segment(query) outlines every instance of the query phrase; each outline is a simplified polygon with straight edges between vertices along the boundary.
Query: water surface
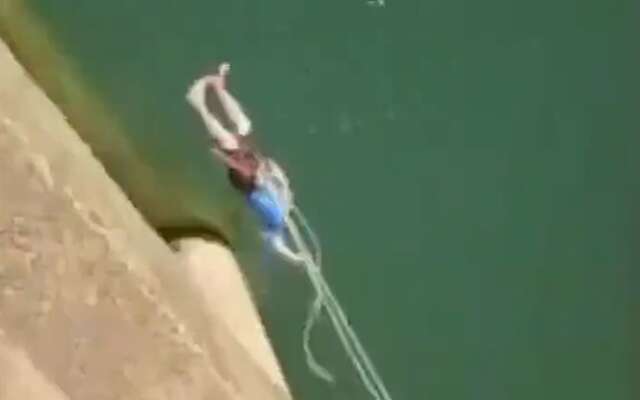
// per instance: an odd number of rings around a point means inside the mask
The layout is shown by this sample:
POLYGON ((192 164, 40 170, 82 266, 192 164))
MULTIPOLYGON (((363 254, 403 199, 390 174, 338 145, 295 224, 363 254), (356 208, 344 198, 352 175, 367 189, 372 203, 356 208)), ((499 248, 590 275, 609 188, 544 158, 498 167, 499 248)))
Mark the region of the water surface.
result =
MULTIPOLYGON (((323 239, 328 277, 396 399, 635 399, 638 285, 639 121, 638 3, 632 0, 519 2, 495 0, 388 1, 385 8, 370 7, 365 1, 299 1, 195 0, 188 3, 114 0, 106 2, 34 1, 30 2, 86 79, 126 127, 133 145, 156 176, 164 178, 161 190, 171 192, 177 204, 198 204, 199 219, 214 218, 218 192, 206 188, 207 180, 220 172, 206 160, 202 126, 182 99, 188 83, 223 60, 233 62, 231 87, 248 109, 263 145, 288 168, 300 203, 323 239)), ((303 275, 270 261, 264 291, 258 295, 279 356, 297 399, 366 399, 325 322, 316 338, 323 357, 342 376, 335 388, 327 388, 308 374, 299 342, 308 294, 303 275)))

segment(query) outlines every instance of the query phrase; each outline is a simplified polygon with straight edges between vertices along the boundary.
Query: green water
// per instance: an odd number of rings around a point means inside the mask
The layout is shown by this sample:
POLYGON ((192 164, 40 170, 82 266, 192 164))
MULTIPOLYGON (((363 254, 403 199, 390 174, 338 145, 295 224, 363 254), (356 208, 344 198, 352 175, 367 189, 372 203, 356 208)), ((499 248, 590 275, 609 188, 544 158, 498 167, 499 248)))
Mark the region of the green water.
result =
MULTIPOLYGON (((636 399, 640 248, 638 241, 640 106, 639 3, 631 0, 593 1, 538 1, 474 0, 388 1, 386 8, 369 7, 365 0, 195 1, 190 2, 33 0, 34 9, 45 18, 55 38, 130 131, 134 145, 177 204, 215 204, 219 197, 199 184, 219 174, 215 164, 207 164, 201 125, 182 99, 190 81, 224 59, 233 62, 232 88, 248 109, 263 145, 288 168, 301 204, 323 239, 327 275, 396 399, 636 399)), ((322 358, 341 376, 335 388, 328 388, 308 375, 299 341, 309 291, 302 275, 271 262, 259 299, 284 368, 297 399, 366 399, 325 320, 316 340, 322 358)))

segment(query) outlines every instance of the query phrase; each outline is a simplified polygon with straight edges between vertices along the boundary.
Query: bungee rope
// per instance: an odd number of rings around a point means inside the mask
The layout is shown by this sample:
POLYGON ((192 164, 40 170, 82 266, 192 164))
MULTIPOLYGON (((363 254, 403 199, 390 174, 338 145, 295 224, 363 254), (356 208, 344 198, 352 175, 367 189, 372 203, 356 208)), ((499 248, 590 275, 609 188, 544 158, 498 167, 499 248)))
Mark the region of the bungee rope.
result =
POLYGON ((258 184, 268 189, 276 196, 281 207, 287 217, 286 224, 288 235, 293 243, 295 252, 302 257, 305 271, 316 293, 309 307, 309 311, 303 331, 303 346, 308 367, 317 377, 332 384, 336 381, 332 374, 318 362, 313 353, 310 345, 311 333, 324 308, 348 356, 369 394, 376 400, 391 400, 391 397, 368 355, 350 324, 341 306, 321 273, 322 263, 322 254, 320 242, 318 237, 299 208, 295 206, 288 179, 280 167, 273 160, 265 159, 258 172, 258 184))
POLYGON ((369 394, 376 400, 392 400, 390 395, 367 353, 349 322, 341 306, 322 275, 321 268, 321 250, 319 241, 316 234, 311 228, 303 214, 296 206, 291 206, 291 217, 287 221, 287 227, 290 236, 299 254, 303 256, 305 270, 314 288, 316 295, 310 306, 308 315, 303 333, 303 344, 308 366, 316 376, 330 383, 334 383, 335 379, 327 369, 318 363, 310 347, 311 332, 321 313, 323 306, 326 311, 339 338, 350 360, 353 364, 369 394), (312 250, 306 243, 298 226, 301 226, 311 242, 312 250))

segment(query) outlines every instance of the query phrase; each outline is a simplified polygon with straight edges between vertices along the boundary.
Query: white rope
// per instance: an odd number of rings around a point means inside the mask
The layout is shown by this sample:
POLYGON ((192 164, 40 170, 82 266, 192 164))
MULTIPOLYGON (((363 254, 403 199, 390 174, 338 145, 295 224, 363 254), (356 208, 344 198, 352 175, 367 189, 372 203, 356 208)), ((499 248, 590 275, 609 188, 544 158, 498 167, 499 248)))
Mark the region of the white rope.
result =
MULTIPOLYGON (((310 346, 312 330, 321 315, 323 303, 323 297, 320 292, 316 292, 316 296, 310 304, 307 318, 305 322, 303 333, 303 347, 307 363, 312 372, 321 379, 331 384, 336 383, 333 375, 323 366, 317 361, 310 346)), ((297 207, 293 206, 291 209, 292 214, 299 220, 311 243, 311 248, 312 259, 316 266, 321 270, 322 262, 322 249, 318 238, 314 231, 310 227, 307 220, 297 207)))
POLYGON ((258 172, 258 184, 266 187, 277 196, 280 204, 287 215, 287 226, 288 232, 299 255, 303 257, 305 271, 316 293, 315 299, 311 302, 303 333, 303 345, 308 366, 313 373, 320 378, 330 383, 334 383, 334 378, 330 372, 317 361, 311 349, 310 342, 312 329, 319 318, 324 307, 343 346, 360 377, 366 389, 375 400, 392 400, 383 382, 357 336, 348 321, 342 308, 321 273, 322 259, 321 247, 318 237, 308 223, 302 212, 293 203, 293 195, 290 189, 289 182, 283 170, 272 160, 264 160, 258 172), (307 245, 297 223, 299 222, 311 244, 311 248, 307 245))
POLYGON ((331 374, 317 362, 310 348, 310 333, 324 306, 336 332, 349 358, 353 364, 367 390, 375 400, 392 400, 383 382, 357 336, 348 321, 342 308, 328 285, 321 272, 320 246, 317 237, 298 208, 294 206, 292 210, 292 216, 299 220, 300 224, 304 229, 310 239, 315 252, 311 251, 305 242, 296 222, 294 219, 288 218, 287 227, 294 244, 298 251, 305 259, 305 270, 316 292, 316 296, 311 305, 305 328, 305 332, 303 336, 305 351, 309 367, 318 377, 329 382, 335 381, 331 374))

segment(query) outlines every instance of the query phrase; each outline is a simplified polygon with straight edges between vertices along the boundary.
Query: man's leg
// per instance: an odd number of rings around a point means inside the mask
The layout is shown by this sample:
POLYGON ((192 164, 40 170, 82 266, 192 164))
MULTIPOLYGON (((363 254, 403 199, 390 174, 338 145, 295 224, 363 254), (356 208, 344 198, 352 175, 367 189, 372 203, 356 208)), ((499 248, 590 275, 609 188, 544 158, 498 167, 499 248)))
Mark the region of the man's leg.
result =
POLYGON ((236 126, 237 132, 240 135, 245 136, 249 134, 252 126, 251 122, 242 109, 239 103, 226 89, 226 78, 230 71, 230 63, 221 63, 218 69, 218 74, 204 78, 211 84, 219 98, 224 109, 232 123, 236 126))
POLYGON ((187 100, 196 111, 198 111, 209 133, 220 148, 224 150, 236 150, 239 146, 236 136, 232 133, 226 130, 222 124, 216 119, 206 106, 205 97, 205 90, 210 78, 208 76, 199 79, 191 86, 186 96, 187 100))
POLYGON ((305 262, 305 258, 301 255, 295 252, 287 246, 282 235, 280 234, 262 234, 266 236, 265 239, 269 244, 274 251, 282 258, 286 261, 294 265, 301 266, 305 262))

